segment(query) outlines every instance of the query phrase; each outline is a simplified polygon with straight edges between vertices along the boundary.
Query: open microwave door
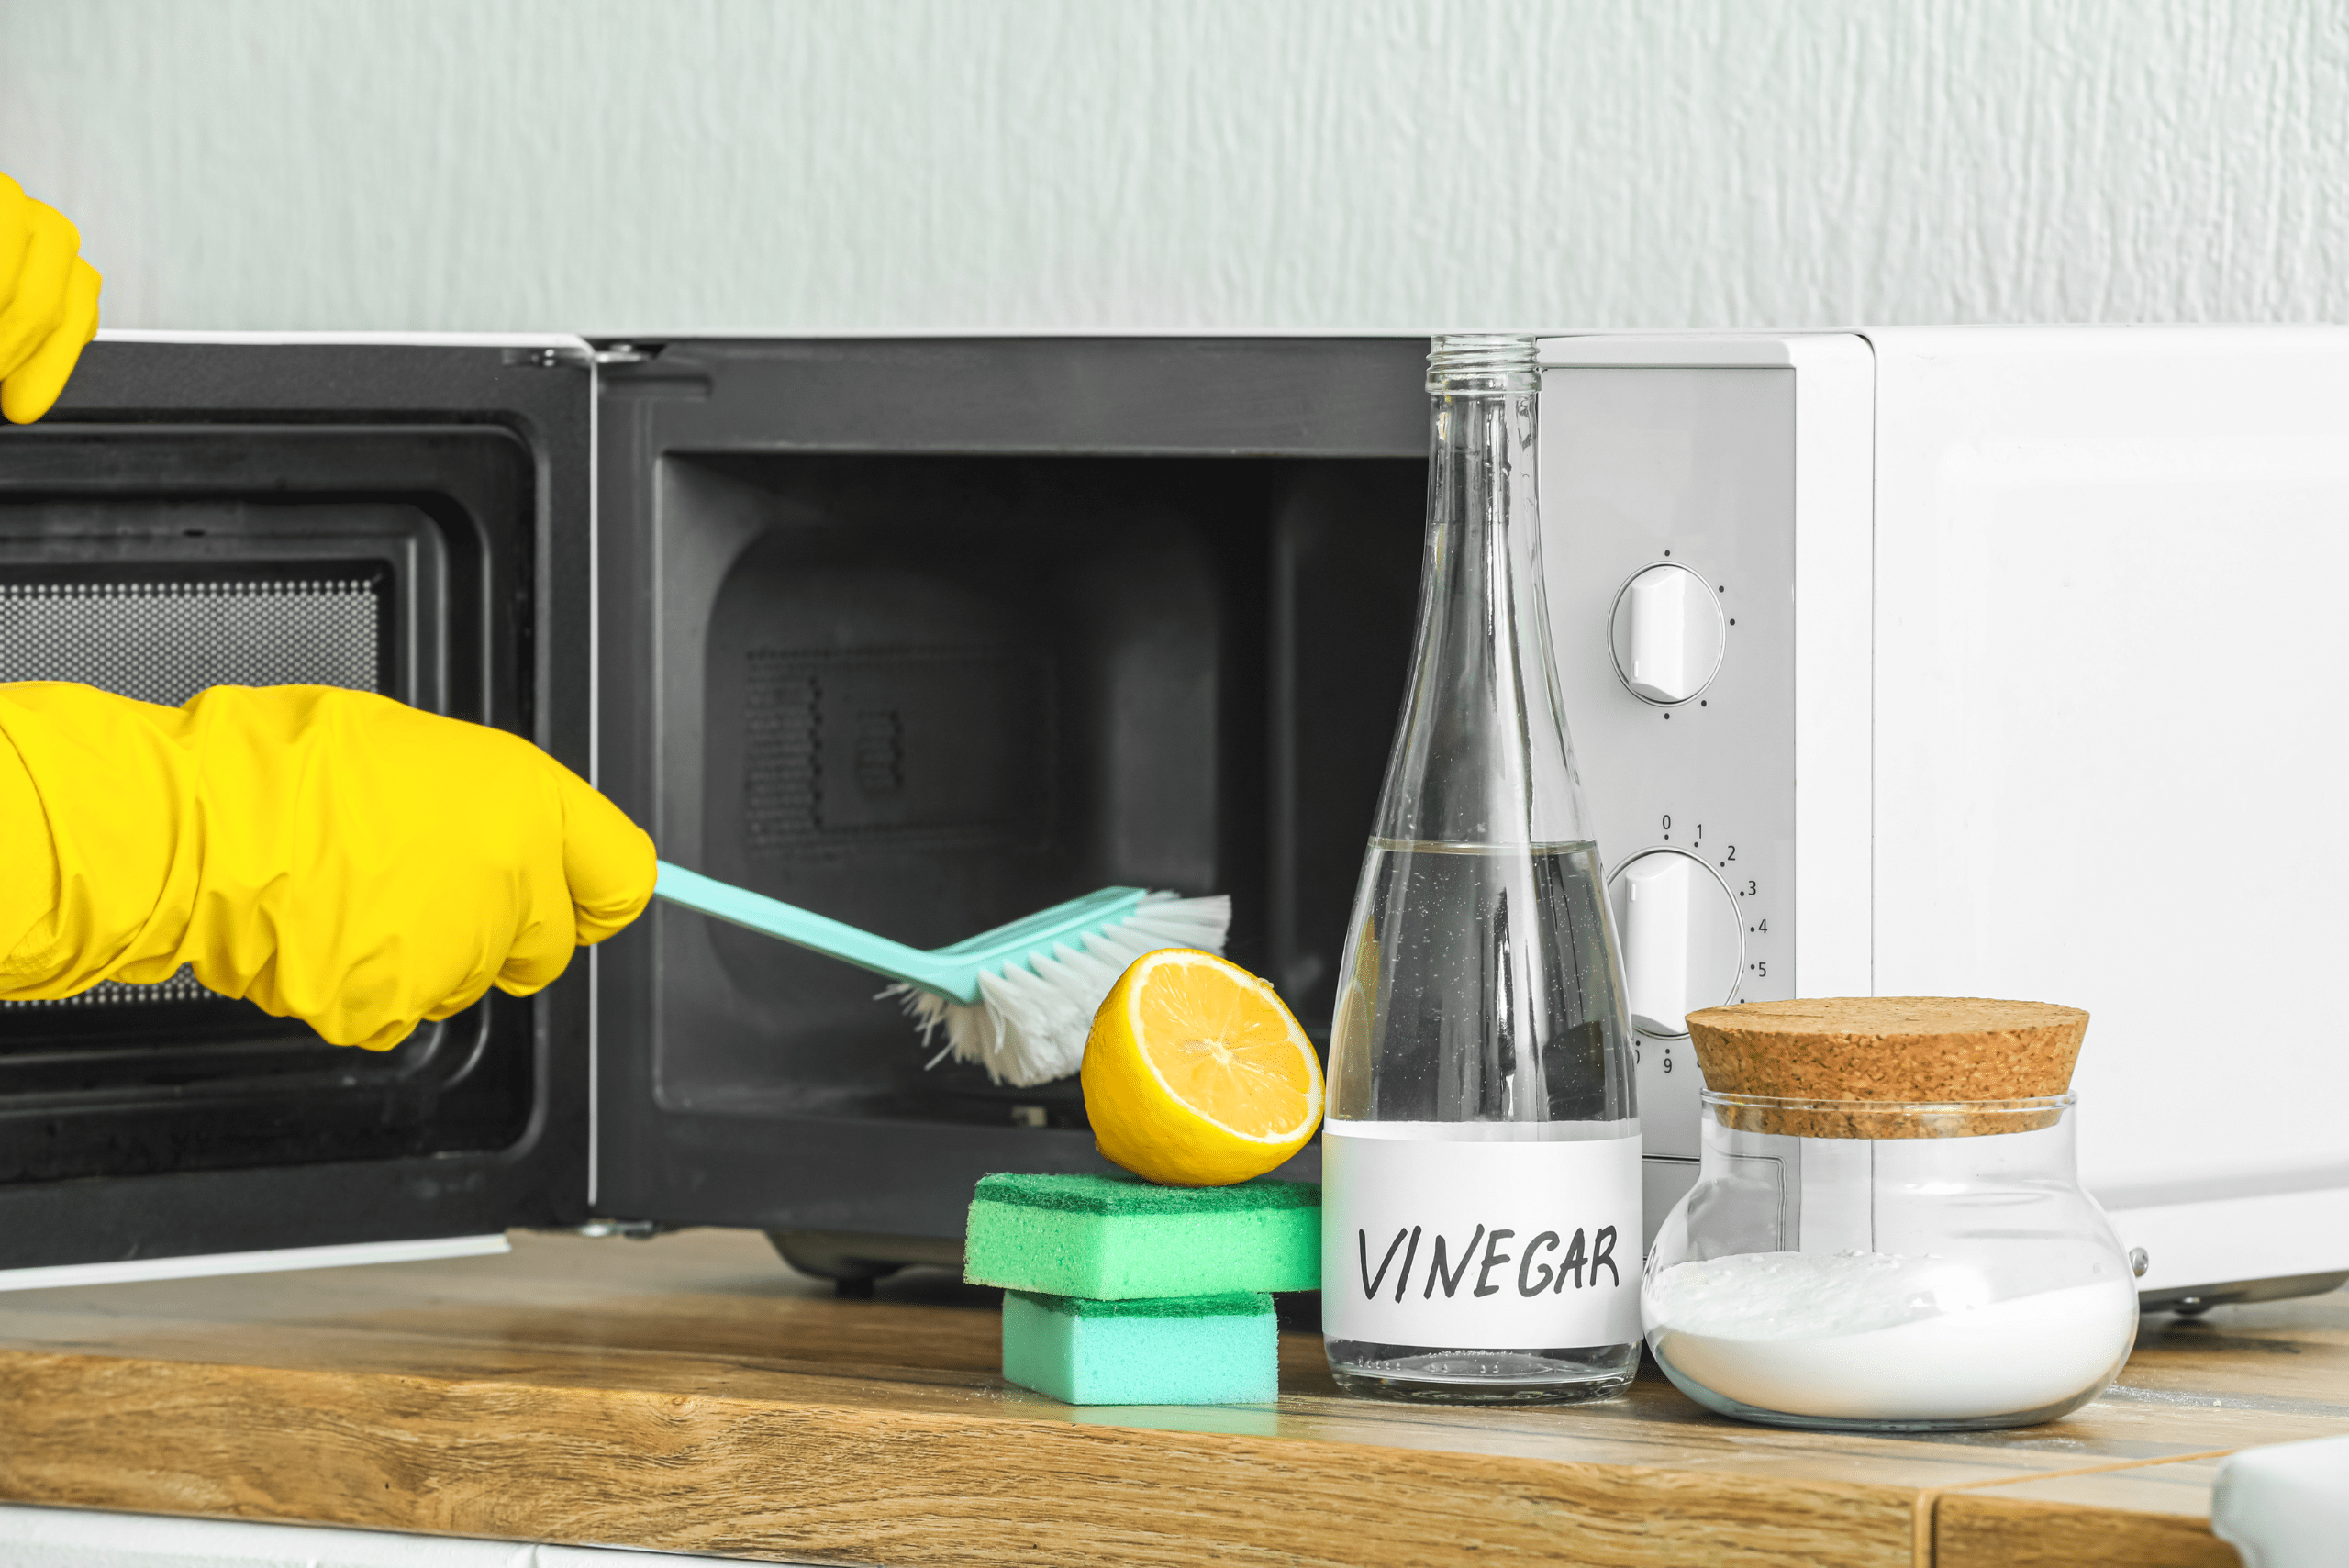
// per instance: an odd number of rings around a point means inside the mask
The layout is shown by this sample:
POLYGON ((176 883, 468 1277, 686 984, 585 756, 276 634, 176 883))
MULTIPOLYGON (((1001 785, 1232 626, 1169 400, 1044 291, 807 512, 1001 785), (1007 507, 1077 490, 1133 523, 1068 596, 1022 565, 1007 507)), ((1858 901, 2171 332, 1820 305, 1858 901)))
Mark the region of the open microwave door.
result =
MULTIPOLYGON (((591 777, 594 363, 585 344, 569 338, 317 338, 110 334, 91 346, 57 410, 33 427, 0 427, 0 681, 74 680, 173 705, 210 685, 311 683, 356 687, 524 735, 591 777)), ((151 986, 108 985, 63 1002, 0 1005, 0 1287, 498 1249, 507 1226, 575 1224, 585 1218, 591 964, 580 960, 558 984, 527 1001, 498 995, 381 1054, 330 1047, 304 1026, 206 991, 185 974, 151 986)))

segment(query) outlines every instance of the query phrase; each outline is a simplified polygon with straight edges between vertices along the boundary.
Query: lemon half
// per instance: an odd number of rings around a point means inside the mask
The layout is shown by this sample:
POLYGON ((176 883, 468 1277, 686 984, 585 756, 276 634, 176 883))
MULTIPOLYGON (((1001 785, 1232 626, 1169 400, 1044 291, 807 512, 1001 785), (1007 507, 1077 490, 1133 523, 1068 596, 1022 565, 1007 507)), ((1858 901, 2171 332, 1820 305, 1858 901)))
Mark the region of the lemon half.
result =
POLYGON ((1126 970, 1096 1014, 1081 1065, 1085 1101, 1098 1151, 1110 1161, 1153 1182, 1178 1186, 1228 1185, 1271 1171, 1306 1144, 1321 1120, 1324 1100, 1323 1073, 1309 1040, 1270 984, 1220 957, 1197 950, 1170 948, 1144 954, 1126 970))

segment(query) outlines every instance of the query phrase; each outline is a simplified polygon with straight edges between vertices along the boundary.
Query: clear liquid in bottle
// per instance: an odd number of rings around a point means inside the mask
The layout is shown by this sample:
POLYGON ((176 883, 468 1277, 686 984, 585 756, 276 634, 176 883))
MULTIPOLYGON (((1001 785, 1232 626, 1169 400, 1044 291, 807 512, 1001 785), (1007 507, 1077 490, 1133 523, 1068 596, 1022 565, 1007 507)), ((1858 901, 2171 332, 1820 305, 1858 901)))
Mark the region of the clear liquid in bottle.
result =
POLYGON ((1350 1392, 1452 1402, 1555 1401, 1605 1396, 1628 1384, 1639 1358, 1640 1143, 1620 956, 1578 790, 1549 649, 1533 492, 1534 373, 1530 339, 1442 339, 1430 361, 1434 413, 1429 533, 1413 675, 1357 894, 1333 1031, 1329 1117, 1324 1129, 1324 1335, 1334 1376, 1350 1392))

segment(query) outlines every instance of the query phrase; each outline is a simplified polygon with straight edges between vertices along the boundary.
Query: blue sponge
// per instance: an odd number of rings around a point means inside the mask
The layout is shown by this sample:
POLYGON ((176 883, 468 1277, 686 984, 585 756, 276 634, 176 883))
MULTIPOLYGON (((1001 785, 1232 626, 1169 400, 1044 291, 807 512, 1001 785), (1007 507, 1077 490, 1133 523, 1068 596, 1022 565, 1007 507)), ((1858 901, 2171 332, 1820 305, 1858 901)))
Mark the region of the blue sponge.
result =
POLYGON ((1003 1367, 1006 1379, 1072 1405, 1170 1405, 1271 1403, 1278 1398, 1276 1325, 1269 1295, 1240 1293, 1192 1297, 1098 1300, 1007 1290, 1003 1308, 1003 1367))

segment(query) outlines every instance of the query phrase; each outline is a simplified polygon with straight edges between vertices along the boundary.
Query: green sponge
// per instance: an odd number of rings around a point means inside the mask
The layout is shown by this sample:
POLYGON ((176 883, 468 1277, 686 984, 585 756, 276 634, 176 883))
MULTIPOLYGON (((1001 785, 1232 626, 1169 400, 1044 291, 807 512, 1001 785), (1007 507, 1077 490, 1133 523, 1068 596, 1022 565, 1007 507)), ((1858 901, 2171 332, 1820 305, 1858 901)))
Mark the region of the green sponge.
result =
POLYGON ((1003 1314, 1003 1367, 1006 1379, 1073 1405, 1172 1405, 1269 1403, 1278 1399, 1276 1327, 1269 1296, 1245 1293, 1140 1300, 1091 1300, 1015 1290, 1006 1293, 1003 1314))
POLYGON ((1319 1188, 1318 1184, 1259 1180, 1226 1187, 1180 1188, 1157 1185, 1136 1177, 1090 1174, 989 1174, 979 1182, 968 1218, 964 1272, 968 1281, 1019 1290, 1106 1300, 1319 1289, 1319 1188))

